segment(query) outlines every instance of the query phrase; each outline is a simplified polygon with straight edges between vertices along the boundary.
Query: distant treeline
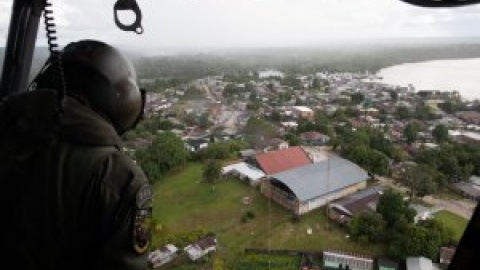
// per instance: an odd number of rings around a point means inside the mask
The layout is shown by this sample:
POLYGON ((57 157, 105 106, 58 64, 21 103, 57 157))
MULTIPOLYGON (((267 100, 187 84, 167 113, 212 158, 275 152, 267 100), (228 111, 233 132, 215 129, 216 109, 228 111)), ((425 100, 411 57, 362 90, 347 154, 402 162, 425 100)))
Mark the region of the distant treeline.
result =
MULTIPOLYGON (((225 74, 236 75, 246 75, 253 71, 269 68, 275 69, 292 74, 309 74, 320 71, 342 71, 349 72, 366 71, 375 72, 382 68, 397 64, 427 61, 430 60, 472 58, 480 57, 480 42, 457 44, 434 43, 410 45, 404 43, 384 45, 347 45, 334 48, 329 47, 319 48, 280 48, 248 50, 200 54, 134 58, 133 60, 140 78, 160 78, 188 80, 213 75, 225 74)), ((32 75, 37 73, 43 64, 48 54, 47 48, 37 48, 32 66, 32 75)), ((5 49, 0 47, 0 63, 3 63, 5 49)))
POLYGON ((343 71, 347 72, 366 71, 375 72, 382 68, 398 64, 443 59, 480 58, 480 44, 457 44, 453 45, 445 44, 437 45, 431 44, 429 45, 396 45, 347 47, 336 49, 316 49, 312 48, 304 49, 288 49, 256 50, 231 53, 147 57, 135 59, 135 63, 140 78, 172 78, 185 79, 198 78, 210 75, 227 74, 236 74, 240 75, 266 68, 271 68, 292 74, 307 74, 325 70, 332 71, 343 71))

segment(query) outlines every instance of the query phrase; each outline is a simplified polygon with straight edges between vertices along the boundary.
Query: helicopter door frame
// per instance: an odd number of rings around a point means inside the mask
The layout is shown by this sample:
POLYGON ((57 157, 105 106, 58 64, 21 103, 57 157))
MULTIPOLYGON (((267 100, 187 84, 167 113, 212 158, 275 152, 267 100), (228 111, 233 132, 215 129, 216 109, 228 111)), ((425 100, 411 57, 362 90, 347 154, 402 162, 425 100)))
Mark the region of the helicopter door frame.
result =
POLYGON ((45 0, 14 0, 11 15, 3 65, 2 75, 0 78, 0 99, 12 93, 26 91, 27 87, 34 54, 40 19, 45 5, 45 0))

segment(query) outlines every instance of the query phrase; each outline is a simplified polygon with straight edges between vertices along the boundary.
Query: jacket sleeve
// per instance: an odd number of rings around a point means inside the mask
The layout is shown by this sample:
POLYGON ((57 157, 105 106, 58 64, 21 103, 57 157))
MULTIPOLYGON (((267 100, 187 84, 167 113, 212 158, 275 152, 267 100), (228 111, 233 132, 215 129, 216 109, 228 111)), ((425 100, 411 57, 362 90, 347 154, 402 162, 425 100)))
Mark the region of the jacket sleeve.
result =
POLYGON ((151 187, 144 174, 139 167, 121 152, 116 152, 103 163, 99 172, 101 180, 100 196, 102 217, 101 220, 101 247, 99 250, 99 269, 133 270, 142 269, 148 269, 147 258, 151 237, 151 218, 152 192, 151 187))

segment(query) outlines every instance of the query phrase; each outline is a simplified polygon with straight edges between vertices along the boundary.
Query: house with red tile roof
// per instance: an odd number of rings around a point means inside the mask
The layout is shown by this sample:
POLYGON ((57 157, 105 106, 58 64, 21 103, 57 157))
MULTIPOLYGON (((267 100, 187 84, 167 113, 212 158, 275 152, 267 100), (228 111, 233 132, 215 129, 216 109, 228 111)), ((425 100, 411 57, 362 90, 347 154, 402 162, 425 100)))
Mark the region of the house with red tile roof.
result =
POLYGON ((267 175, 271 175, 275 174, 295 168, 307 165, 312 163, 312 161, 304 150, 301 147, 297 146, 274 151, 272 151, 257 155, 255 158, 257 164, 259 168, 263 170, 267 175))

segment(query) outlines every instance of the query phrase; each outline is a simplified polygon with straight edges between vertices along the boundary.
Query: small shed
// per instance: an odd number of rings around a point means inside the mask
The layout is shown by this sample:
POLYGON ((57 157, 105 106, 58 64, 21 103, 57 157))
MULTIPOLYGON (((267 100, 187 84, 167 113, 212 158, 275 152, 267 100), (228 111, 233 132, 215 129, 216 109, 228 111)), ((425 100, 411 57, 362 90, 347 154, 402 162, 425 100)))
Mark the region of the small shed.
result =
POLYGON ((154 268, 157 268, 168 263, 177 257, 177 253, 178 249, 177 247, 171 244, 168 244, 151 252, 147 257, 149 265, 154 268))
POLYGON ((216 251, 217 241, 216 237, 213 235, 209 235, 191 244, 184 248, 184 250, 192 261, 196 261, 201 258, 208 254, 208 253, 216 251))
POLYGON ((243 180, 247 181, 250 185, 257 185, 260 181, 265 175, 265 173, 259 169, 245 162, 241 162, 229 165, 228 165, 222 168, 222 174, 225 175, 229 174, 238 177, 243 180))

